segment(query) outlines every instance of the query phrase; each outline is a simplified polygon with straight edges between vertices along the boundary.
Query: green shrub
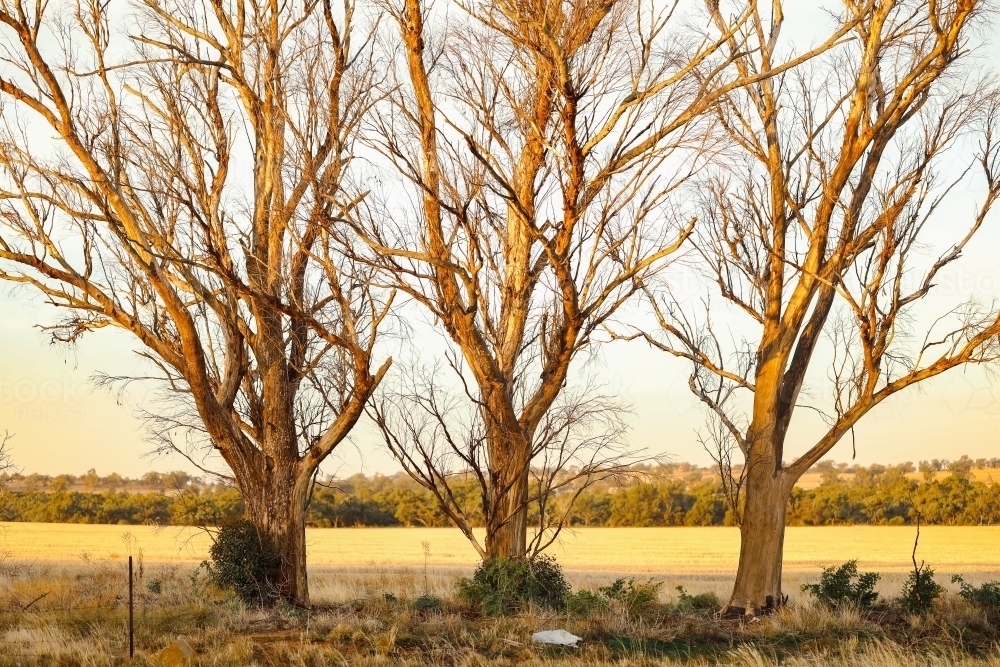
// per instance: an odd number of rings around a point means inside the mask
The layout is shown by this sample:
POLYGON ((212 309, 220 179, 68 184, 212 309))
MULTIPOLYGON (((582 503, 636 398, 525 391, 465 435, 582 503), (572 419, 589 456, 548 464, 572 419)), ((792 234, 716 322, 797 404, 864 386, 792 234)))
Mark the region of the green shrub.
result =
POLYGON ((662 582, 655 582, 651 579, 645 582, 636 582, 635 578, 628 579, 620 578, 609 585, 598 589, 599 594, 609 601, 616 602, 630 615, 642 614, 656 605, 659 597, 659 591, 662 586, 662 582))
POLYGON ((458 595, 464 602, 479 606, 488 616, 502 616, 520 611, 529 604, 555 609, 563 608, 570 587, 556 561, 551 556, 541 555, 530 559, 495 558, 484 561, 476 570, 471 579, 465 578, 458 581, 458 595))
POLYGON ((952 579, 952 583, 959 583, 960 589, 959 596, 967 602, 975 606, 986 609, 1000 609, 1000 581, 985 582, 978 588, 969 584, 959 575, 953 575, 952 579))
POLYGON ((714 612, 720 608, 720 602, 714 593, 702 593, 693 596, 687 593, 683 586, 677 586, 678 596, 678 601, 676 605, 677 610, 683 612, 693 612, 697 613, 714 612))
POLYGON ((439 598, 435 596, 427 594, 423 594, 415 599, 413 603, 414 610, 427 613, 430 612, 441 612, 443 609, 443 601, 439 598))
POLYGON ((586 616, 594 612, 607 606, 607 602, 603 597, 588 590, 577 590, 566 595, 565 602, 565 608, 571 614, 577 614, 582 616, 586 616))
POLYGON ((273 549, 259 533, 254 525, 246 519, 238 519, 221 527, 210 550, 212 561, 210 572, 213 580, 220 588, 232 590, 243 603, 250 605, 273 605, 278 598, 277 577, 280 561, 273 549))
POLYGON ((847 606, 852 606, 858 609, 870 609, 876 602, 878 595, 874 588, 880 577, 878 573, 869 572, 858 574, 856 560, 851 560, 838 567, 823 568, 820 582, 816 584, 804 584, 800 589, 816 598, 819 603, 829 608, 841 608, 847 606))
POLYGON ((926 615, 931 609, 934 602, 943 591, 943 587, 934 580, 933 576, 934 572, 929 568, 922 568, 911 573, 904 584, 900 600, 900 604, 904 611, 911 614, 926 615))

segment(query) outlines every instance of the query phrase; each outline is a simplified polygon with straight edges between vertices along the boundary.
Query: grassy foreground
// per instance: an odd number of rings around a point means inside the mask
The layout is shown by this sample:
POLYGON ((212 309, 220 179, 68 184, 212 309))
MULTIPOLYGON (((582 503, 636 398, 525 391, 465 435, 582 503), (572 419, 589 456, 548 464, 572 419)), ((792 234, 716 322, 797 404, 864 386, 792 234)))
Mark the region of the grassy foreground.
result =
MULTIPOLYGON (((615 605, 587 613, 531 611, 511 618, 489 619, 452 598, 455 575, 441 570, 401 569, 328 572, 313 576, 317 607, 309 612, 287 608, 268 611, 247 609, 212 585, 192 564, 137 564, 136 659, 127 659, 127 579, 118 561, 93 561, 71 565, 6 562, 0 572, 0 666, 27 665, 90 666, 180 664, 159 662, 155 655, 180 635, 196 650, 192 665, 235 666, 259 665, 430 666, 550 665, 554 667, 667 665, 820 666, 990 665, 1000 667, 1000 622, 948 593, 928 618, 911 617, 890 609, 866 614, 827 611, 798 596, 788 610, 747 623, 719 620, 712 614, 679 607, 673 591, 665 591, 658 604, 637 614, 615 605), (551 648, 530 643, 531 634, 537 630, 563 628, 585 638, 579 649, 551 648), (424 592, 445 599, 441 610, 421 611, 415 601, 424 592)), ((688 576, 688 591, 698 594, 700 583, 718 586, 721 582, 688 576)), ((572 582, 585 588, 609 581, 593 574, 594 583, 572 582)))
POLYGON ((972 584, 1000 578, 1000 528, 927 528, 922 531, 919 556, 926 559, 948 591, 927 618, 911 617, 891 608, 866 614, 826 611, 798 592, 802 583, 818 580, 820 567, 857 557, 862 568, 883 572, 878 588, 884 599, 898 594, 908 569, 913 532, 906 527, 789 528, 786 586, 792 604, 781 613, 749 623, 724 621, 677 606, 676 586, 724 599, 731 586, 739 533, 729 528, 583 529, 568 535, 553 549, 574 588, 593 591, 620 576, 652 577, 663 584, 658 604, 638 614, 616 605, 585 613, 533 610, 512 618, 490 619, 454 599, 455 581, 475 564, 475 554, 457 531, 449 529, 321 529, 308 532, 313 611, 245 609, 230 596, 212 587, 197 564, 207 556, 208 536, 191 529, 92 525, 10 524, 0 527, 0 665, 104 666, 165 664, 155 656, 180 635, 196 650, 193 665, 431 666, 551 665, 555 667, 669 665, 902 667, 913 665, 1000 665, 1000 619, 967 605, 948 584, 951 573, 961 573, 972 584), (127 660, 127 553, 136 555, 136 659, 127 660), (579 649, 550 648, 530 643, 533 631, 563 628, 585 639, 579 649), (444 600, 442 610, 421 611, 417 599, 426 593, 444 600))

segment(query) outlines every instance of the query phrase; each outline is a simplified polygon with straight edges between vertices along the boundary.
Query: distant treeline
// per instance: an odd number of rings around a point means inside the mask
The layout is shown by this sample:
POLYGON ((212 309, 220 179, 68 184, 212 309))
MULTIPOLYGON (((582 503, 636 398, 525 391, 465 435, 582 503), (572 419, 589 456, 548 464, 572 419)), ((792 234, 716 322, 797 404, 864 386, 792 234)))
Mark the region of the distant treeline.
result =
MULTIPOLYGON (((895 525, 915 523, 918 511, 924 523, 947 525, 1000 524, 1000 484, 973 479, 974 468, 996 468, 999 460, 972 461, 964 457, 956 462, 922 462, 919 467, 923 474, 914 480, 914 465, 851 467, 824 462, 813 470, 822 474, 818 487, 793 490, 787 519, 790 525, 837 525, 852 524, 895 525)), ((88 478, 83 490, 73 490, 84 477, 15 476, 6 479, 6 491, 0 493, 0 521, 180 525, 212 525, 240 515, 244 509, 238 491, 221 485, 208 484, 183 473, 151 474, 139 481, 114 476, 117 488, 140 488, 146 491, 126 491, 106 487, 104 478, 88 478)), ((709 470, 681 465, 643 471, 645 480, 622 487, 603 484, 582 492, 569 515, 570 524, 582 526, 691 526, 734 525, 734 521, 716 478, 709 470)), ((432 496, 403 474, 391 476, 356 476, 316 486, 309 509, 307 525, 321 527, 384 526, 447 526, 451 524, 432 496)), ((457 499, 471 509, 476 505, 476 485, 471 481, 456 484, 457 499)), ((557 496, 556 513, 564 511, 572 491, 557 496)))

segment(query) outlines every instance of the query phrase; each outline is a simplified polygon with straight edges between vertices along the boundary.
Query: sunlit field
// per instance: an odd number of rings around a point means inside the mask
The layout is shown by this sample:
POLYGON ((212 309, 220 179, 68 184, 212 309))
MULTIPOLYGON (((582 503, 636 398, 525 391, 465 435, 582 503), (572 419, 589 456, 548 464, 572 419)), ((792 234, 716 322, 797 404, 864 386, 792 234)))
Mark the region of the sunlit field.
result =
POLYGON ((17 523, 3 525, 0 554, 0 666, 33 664, 86 665, 165 665, 155 657, 178 635, 186 636, 196 655, 192 665, 232 666, 293 664, 386 666, 549 665, 555 667, 676 665, 908 667, 924 665, 1000 667, 995 648, 995 620, 961 602, 947 574, 961 571, 973 584, 997 578, 1000 528, 924 528, 918 556, 932 565, 947 591, 931 616, 907 618, 885 612, 827 611, 799 591, 801 584, 818 580, 819 567, 858 557, 863 567, 884 572, 878 590, 887 601, 900 593, 909 565, 914 529, 890 527, 789 528, 786 544, 790 608, 754 623, 728 622, 680 610, 677 586, 724 601, 731 587, 739 532, 727 528, 585 529, 566 534, 551 550, 565 566, 574 590, 596 591, 621 575, 659 583, 659 606, 639 615, 614 606, 588 614, 530 609, 511 618, 489 619, 463 605, 455 596, 457 578, 471 570, 478 557, 456 529, 322 529, 309 531, 310 583, 314 611, 244 609, 225 593, 211 587, 199 562, 207 557, 210 536, 193 528, 17 523), (135 662, 127 660, 127 556, 137 556, 135 662), (533 631, 561 627, 585 638, 580 649, 550 649, 530 643, 533 631), (441 612, 424 613, 413 602, 428 594, 444 602, 441 612), (430 546, 425 570, 423 542, 430 546))
MULTIPOLYGON (((740 536, 736 528, 583 528, 565 532, 550 551, 566 569, 587 572, 726 574, 735 572, 740 536)), ((10 523, 2 525, 0 551, 15 561, 76 561, 119 559, 129 555, 124 535, 134 535, 136 548, 141 548, 146 563, 199 562, 207 557, 210 535, 194 528, 100 525, 10 523)), ((346 566, 424 566, 423 542, 430 547, 425 563, 436 568, 472 569, 479 559, 475 551, 458 530, 446 528, 353 528, 345 529, 308 529, 308 560, 313 567, 346 566)), ((816 571, 821 567, 857 558, 860 567, 886 572, 909 571, 915 531, 913 527, 846 526, 842 527, 789 527, 785 543, 785 568, 790 572, 816 571)), ((941 572, 1000 572, 1000 527, 953 527, 931 526, 922 528, 917 556, 941 572)))

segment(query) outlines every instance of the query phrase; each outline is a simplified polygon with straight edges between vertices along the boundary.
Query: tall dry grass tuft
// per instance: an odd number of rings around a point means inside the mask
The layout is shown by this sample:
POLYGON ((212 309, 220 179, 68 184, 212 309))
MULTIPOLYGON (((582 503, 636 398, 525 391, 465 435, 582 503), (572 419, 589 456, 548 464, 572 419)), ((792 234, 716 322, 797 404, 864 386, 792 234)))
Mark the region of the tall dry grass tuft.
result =
POLYGON ((853 607, 846 607, 834 610, 810 601, 803 601, 795 605, 782 608, 774 614, 762 618, 751 626, 750 630, 755 634, 761 636, 776 636, 796 633, 805 635, 839 637, 861 633, 873 633, 877 631, 876 624, 853 607))
MULTIPOLYGON (((943 650, 938 652, 917 652, 887 641, 872 641, 859 647, 856 643, 847 642, 835 651, 799 656, 791 656, 782 662, 788 667, 975 667, 1000 667, 1000 656, 995 655, 984 658, 976 658, 961 654, 952 649, 943 650)), ((764 664, 776 664, 772 662, 764 664)))

